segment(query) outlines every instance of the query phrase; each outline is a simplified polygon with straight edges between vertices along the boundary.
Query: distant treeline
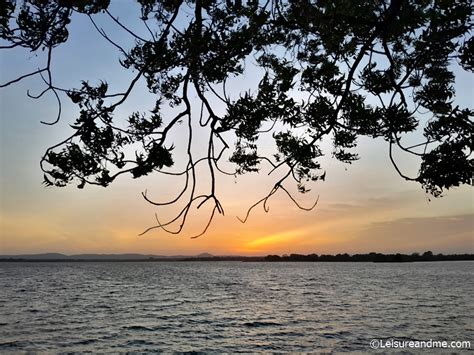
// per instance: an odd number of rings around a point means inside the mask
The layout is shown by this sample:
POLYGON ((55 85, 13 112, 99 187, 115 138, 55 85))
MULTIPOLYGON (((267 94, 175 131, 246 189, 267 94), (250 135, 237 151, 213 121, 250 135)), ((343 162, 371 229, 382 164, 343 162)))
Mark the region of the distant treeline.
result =
POLYGON ((385 254, 372 252, 367 254, 357 254, 351 255, 347 254, 327 255, 308 254, 310 255, 294 254, 280 256, 278 255, 269 255, 264 258, 265 261, 274 262, 282 261, 319 262, 413 262, 436 261, 449 261, 474 260, 474 254, 453 254, 449 255, 439 254, 434 254, 430 251, 427 251, 422 254, 417 253, 407 254, 385 254))
POLYGON ((314 254, 304 255, 300 254, 257 256, 214 256, 209 254, 205 255, 191 256, 174 256, 173 257, 133 254, 99 255, 97 254, 68 256, 60 254, 47 254, 12 256, 0 255, 0 262, 179 262, 188 261, 197 262, 202 261, 206 262, 229 261, 256 262, 413 262, 436 261, 449 261, 474 260, 474 254, 454 254, 450 255, 438 254, 433 254, 430 250, 421 254, 417 253, 409 254, 383 254, 374 252, 366 254, 356 254, 352 255, 346 254, 328 255, 324 254, 320 255, 314 254))

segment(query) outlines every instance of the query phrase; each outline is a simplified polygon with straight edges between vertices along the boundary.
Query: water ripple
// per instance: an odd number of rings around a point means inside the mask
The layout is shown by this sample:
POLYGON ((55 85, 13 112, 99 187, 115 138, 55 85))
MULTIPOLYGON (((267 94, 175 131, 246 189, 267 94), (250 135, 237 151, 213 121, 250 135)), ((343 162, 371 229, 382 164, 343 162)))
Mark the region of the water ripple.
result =
POLYGON ((157 263, 0 263, 0 325, 1 329, 0 352, 140 352, 178 352, 194 354, 212 352, 333 352, 346 351, 367 352, 370 338, 471 340, 473 330, 472 321, 474 274, 474 262, 462 262, 393 264, 349 263, 157 263))

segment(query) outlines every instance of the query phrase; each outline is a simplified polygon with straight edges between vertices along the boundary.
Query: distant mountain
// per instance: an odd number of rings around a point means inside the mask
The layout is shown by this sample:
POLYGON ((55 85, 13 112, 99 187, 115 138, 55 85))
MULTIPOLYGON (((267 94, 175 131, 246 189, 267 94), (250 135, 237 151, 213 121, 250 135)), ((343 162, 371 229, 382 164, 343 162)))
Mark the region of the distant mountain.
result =
POLYGON ((13 255, 0 255, 0 259, 23 259, 27 260, 31 259, 38 260, 66 260, 71 257, 66 255, 58 253, 42 253, 40 254, 35 254, 13 255))
POLYGON ((70 255, 68 259, 91 260, 140 260, 152 258, 168 258, 167 256, 157 255, 147 255, 135 253, 129 253, 125 254, 80 254, 70 255))
POLYGON ((195 257, 202 258, 211 258, 215 256, 209 253, 202 253, 198 255, 195 257))
POLYGON ((123 254, 81 254, 67 255, 59 253, 42 253, 40 254, 7 255, 0 255, 0 260, 10 260, 14 259, 29 260, 36 260, 40 261, 49 260, 59 261, 78 260, 114 261, 125 261, 157 259, 178 259, 201 258, 206 258, 213 257, 213 255, 208 253, 203 253, 195 256, 183 255, 168 256, 148 254, 129 253, 123 254))
POLYGON ((223 261, 268 262, 373 262, 377 263, 396 262, 422 262, 445 261, 474 261, 474 254, 453 254, 449 255, 437 254, 428 251, 422 254, 417 253, 409 254, 383 254, 374 252, 366 254, 357 254, 351 255, 347 254, 327 255, 308 254, 310 255, 294 254, 287 255, 247 256, 228 255, 226 256, 215 256, 209 253, 203 253, 193 256, 178 255, 170 256, 143 254, 132 253, 122 254, 86 254, 66 255, 58 253, 49 253, 22 255, 0 255, 0 262, 43 262, 41 261, 61 262, 108 261, 126 262, 133 261, 139 262, 172 261, 194 262, 223 261))

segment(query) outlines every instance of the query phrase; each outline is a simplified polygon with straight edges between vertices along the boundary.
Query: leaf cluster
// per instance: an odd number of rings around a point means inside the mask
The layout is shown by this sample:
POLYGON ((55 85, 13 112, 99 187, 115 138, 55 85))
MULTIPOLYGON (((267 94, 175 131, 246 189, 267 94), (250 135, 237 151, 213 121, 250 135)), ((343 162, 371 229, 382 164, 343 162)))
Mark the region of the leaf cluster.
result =
POLYGON ((34 52, 48 52, 46 66, 2 85, 6 86, 30 76, 41 75, 46 84, 45 92, 52 92, 58 99, 62 92, 78 107, 78 116, 71 126, 74 131, 70 137, 48 149, 43 158, 42 165, 47 185, 65 186, 75 180, 81 188, 86 184, 108 185, 119 175, 127 173, 136 178, 155 172, 169 173, 184 177, 184 189, 170 204, 190 195, 189 201, 174 220, 154 226, 162 228, 181 220, 179 232, 192 205, 213 202, 213 212, 224 213, 215 192, 216 173, 227 173, 218 165, 233 144, 236 148, 226 156, 236 167, 235 174, 261 171, 261 164, 270 164, 270 173, 284 169, 283 178, 277 180, 268 194, 258 202, 266 211, 268 198, 278 191, 283 191, 296 203, 283 184, 292 178, 300 192, 307 192, 306 182, 324 180, 326 175, 321 164, 322 142, 330 140, 332 144, 331 156, 345 163, 351 163, 358 159, 357 142, 360 137, 381 138, 388 144, 390 161, 403 179, 420 183, 427 192, 439 197, 445 189, 472 182, 473 171, 472 157, 473 109, 456 105, 456 73, 469 76, 473 69, 473 6, 470 0, 367 0, 273 1, 269 2, 218 0, 137 0, 143 24, 150 34, 146 38, 113 16, 109 0, 25 0, 19 7, 14 1, 2 0, 0 8, 0 37, 6 44, 3 49, 22 47, 34 52), (88 16, 99 35, 117 49, 121 67, 135 75, 124 92, 110 93, 106 81, 95 86, 83 81, 78 89, 55 87, 52 83, 51 59, 54 48, 67 41, 69 23, 73 15, 88 16), (144 82, 149 93, 156 96, 156 107, 131 112, 126 120, 114 114, 116 108, 124 103, 140 81, 144 82), (107 16, 135 40, 131 48, 122 47, 93 21, 98 16, 107 16), (417 176, 410 176, 399 169, 393 150, 419 157, 420 167, 417 176), (208 129, 208 146, 203 157, 197 158, 193 146, 193 126, 198 124, 208 129), (229 95, 227 85, 234 77, 257 76, 258 87, 229 95), (188 160, 183 171, 171 172, 165 169, 173 166, 172 150, 178 144, 186 147, 188 160), (198 195, 195 187, 199 177, 196 165, 206 163, 211 186, 208 194, 198 195), (277 151, 270 155, 261 155, 258 142, 266 133, 272 138, 277 151), (187 139, 172 142, 168 133, 186 121, 187 139), (424 136, 421 143, 407 147, 405 136, 418 131, 424 136), (162 106, 169 106, 180 111, 175 115, 163 117, 162 106), (202 107, 196 113, 190 97, 195 97, 202 107), (217 114, 215 99, 222 114, 217 114))

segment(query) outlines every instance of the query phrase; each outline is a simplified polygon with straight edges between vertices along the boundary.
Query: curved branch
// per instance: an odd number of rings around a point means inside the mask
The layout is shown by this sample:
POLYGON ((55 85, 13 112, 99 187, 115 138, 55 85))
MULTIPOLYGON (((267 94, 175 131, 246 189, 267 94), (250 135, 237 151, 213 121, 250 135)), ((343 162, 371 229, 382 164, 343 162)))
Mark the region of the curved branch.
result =
POLYGON ((24 79, 35 75, 43 72, 47 70, 47 68, 42 68, 44 69, 39 69, 35 71, 18 77, 8 82, 1 84, 0 83, 0 88, 3 88, 15 83, 16 83, 24 79))
POLYGON ((137 39, 143 42, 148 43, 149 41, 137 35, 127 27, 124 25, 116 18, 106 9, 105 8, 105 13, 118 25, 127 32, 137 39))

